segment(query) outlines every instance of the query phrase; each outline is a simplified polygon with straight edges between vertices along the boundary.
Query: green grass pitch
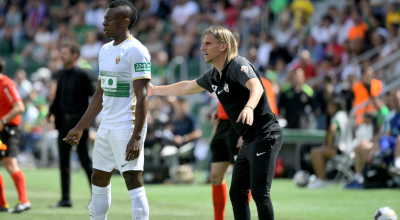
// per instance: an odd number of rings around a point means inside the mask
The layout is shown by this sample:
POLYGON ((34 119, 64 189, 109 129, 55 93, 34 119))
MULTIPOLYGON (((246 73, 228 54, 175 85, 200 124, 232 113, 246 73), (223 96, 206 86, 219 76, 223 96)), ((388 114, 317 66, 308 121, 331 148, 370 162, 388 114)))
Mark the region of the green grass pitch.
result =
MULTIPOLYGON (((296 187, 291 180, 274 179, 272 190, 272 198, 277 220, 365 220, 372 219, 374 213, 379 207, 388 206, 400 213, 400 191, 396 189, 390 190, 361 190, 353 191, 343 190, 341 185, 333 185, 321 190, 312 190, 296 187)), ((89 210, 84 207, 90 202, 89 186, 82 171, 72 173, 72 195, 73 208, 53 209, 46 208, 48 205, 56 203, 60 198, 60 176, 57 169, 39 169, 24 171, 27 180, 28 196, 33 206, 31 210, 21 214, 0 213, 0 220, 85 220, 89 219, 89 210)), ((150 207, 150 220, 213 220, 213 209, 211 199, 211 186, 202 184, 192 185, 152 185, 146 184, 146 191, 150 207)), ((113 176, 112 183, 112 204, 107 219, 131 219, 131 204, 122 176, 113 176)), ((1 167, 1 172, 5 181, 8 203, 13 207, 17 202, 17 194, 10 176, 1 167)), ((228 199, 226 214, 226 220, 233 220, 233 215, 231 205, 228 199)), ((252 219, 258 219, 254 201, 251 202, 252 219)))

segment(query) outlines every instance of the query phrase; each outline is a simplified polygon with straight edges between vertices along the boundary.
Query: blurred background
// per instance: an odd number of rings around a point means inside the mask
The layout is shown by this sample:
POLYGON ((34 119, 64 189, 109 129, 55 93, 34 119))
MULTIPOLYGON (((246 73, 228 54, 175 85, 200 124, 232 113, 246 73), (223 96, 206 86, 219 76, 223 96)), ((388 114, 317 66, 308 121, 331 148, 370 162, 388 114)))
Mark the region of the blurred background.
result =
MULTIPOLYGON (((385 97, 392 89, 400 87, 400 58, 399 43, 400 6, 397 0, 199 0, 138 0, 133 2, 139 13, 138 21, 131 30, 132 34, 148 48, 152 58, 152 83, 156 85, 169 84, 179 81, 196 79, 211 67, 205 62, 201 52, 201 31, 211 25, 219 25, 229 28, 240 35, 239 54, 247 58, 272 85, 279 113, 277 117, 284 128, 284 144, 277 160, 276 177, 292 178, 296 171, 303 170, 313 173, 310 158, 310 149, 323 143, 330 120, 327 111, 327 101, 334 97, 340 97, 345 104, 355 140, 370 140, 378 134, 380 111, 383 105, 390 109, 396 108, 385 97), (353 90, 355 83, 370 84, 373 77, 384 85, 378 91, 380 104, 375 106, 369 95, 355 101, 358 90, 353 90), (356 131, 361 125, 372 126, 373 132, 356 131), (294 88, 300 88, 300 92, 293 93, 294 88)), ((57 73, 62 68, 60 45, 66 42, 78 42, 81 46, 81 56, 78 63, 81 67, 91 69, 94 75, 98 76, 98 54, 103 44, 111 41, 103 36, 103 18, 110 0, 0 0, 0 56, 6 60, 6 69, 4 73, 14 80, 26 107, 21 126, 23 133, 18 160, 22 168, 58 167, 57 138, 58 133, 53 123, 47 123, 45 119, 49 105, 54 97, 57 73)), ((180 183, 207 182, 210 160, 209 143, 212 137, 214 128, 210 120, 211 113, 218 107, 216 95, 205 92, 187 97, 153 97, 149 98, 148 132, 145 144, 145 182, 152 183, 175 182, 180 183), (195 131, 199 139, 187 145, 179 146, 179 137, 195 131), (171 125, 180 126, 179 133, 173 132, 169 129, 171 125)), ((346 169, 339 168, 334 160, 327 168, 327 179, 351 180, 352 174, 346 174, 353 166, 354 152, 349 152, 346 169)), ((101 113, 90 128, 90 139, 93 144, 97 128, 101 120, 101 113)), ((80 170, 77 154, 73 154, 72 163, 74 170, 80 170)))

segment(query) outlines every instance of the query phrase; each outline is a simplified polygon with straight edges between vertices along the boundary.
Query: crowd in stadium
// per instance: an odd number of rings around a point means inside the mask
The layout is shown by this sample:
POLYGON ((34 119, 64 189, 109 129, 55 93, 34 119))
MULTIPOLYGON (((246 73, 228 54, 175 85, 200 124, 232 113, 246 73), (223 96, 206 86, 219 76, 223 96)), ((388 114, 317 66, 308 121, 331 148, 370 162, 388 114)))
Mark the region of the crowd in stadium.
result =
MULTIPOLYGON (((369 107, 356 112, 355 117, 357 125, 373 123, 367 120, 372 119, 379 128, 383 125, 385 115, 397 107, 391 101, 377 97, 382 92, 382 82, 375 79, 372 65, 385 59, 398 49, 398 41, 393 41, 399 33, 400 9, 396 1, 377 0, 373 1, 361 0, 346 1, 346 6, 342 8, 327 4, 324 14, 314 24, 310 21, 315 12, 312 0, 198 0, 136 0, 135 5, 139 12, 139 18, 131 34, 146 46, 152 56, 152 83, 156 85, 166 84, 169 76, 168 64, 174 57, 183 56, 189 65, 189 78, 198 78, 201 58, 201 30, 211 25, 222 25, 240 34, 239 54, 247 58, 270 82, 276 97, 276 103, 279 111, 278 116, 287 128, 328 130, 330 122, 328 103, 333 97, 340 97, 345 104, 344 110, 350 112, 351 108, 367 100, 371 102, 369 107), (382 45, 382 49, 374 56, 362 63, 348 62, 360 54, 382 45), (367 93, 358 94, 366 85, 370 85, 367 93)), ((109 0, 59 0, 55 1, 37 0, 22 0, 16 1, 0 0, 0 44, 1 56, 7 61, 5 74, 14 79, 26 108, 23 114, 23 137, 20 146, 21 154, 19 161, 29 167, 37 165, 47 166, 57 162, 56 141, 57 133, 52 122, 48 123, 45 118, 54 96, 58 71, 63 67, 60 55, 60 46, 64 43, 77 41, 81 46, 79 65, 92 71, 98 77, 98 54, 103 44, 109 41, 103 34, 103 23, 105 11, 109 4, 109 0)), ((217 106, 216 97, 205 94, 196 102, 173 98, 155 97, 149 100, 148 133, 145 145, 150 147, 157 143, 180 146, 189 133, 194 134, 195 139, 199 139, 211 130, 210 114, 217 106), (186 123, 179 132, 168 132, 168 124, 186 123)), ((96 127, 100 123, 101 117, 91 127, 90 140, 94 141, 96 127)), ((364 150, 364 142, 357 145, 356 152, 368 157, 364 150)), ((310 153, 313 160, 317 160, 322 152, 315 150, 310 153)), ((364 139, 372 141, 378 129, 364 139)), ((356 167, 358 174, 362 168, 356 167)), ((185 161, 194 161, 189 157, 185 161)))

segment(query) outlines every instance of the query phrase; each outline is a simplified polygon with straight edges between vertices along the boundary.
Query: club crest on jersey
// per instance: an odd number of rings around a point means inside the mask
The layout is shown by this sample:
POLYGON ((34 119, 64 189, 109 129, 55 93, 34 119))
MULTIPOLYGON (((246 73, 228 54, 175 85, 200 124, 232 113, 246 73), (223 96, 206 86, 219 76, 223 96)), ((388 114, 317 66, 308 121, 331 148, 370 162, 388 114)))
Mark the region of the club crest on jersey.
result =
POLYGON ((248 73, 248 71, 249 71, 247 66, 243 66, 241 67, 241 71, 242 71, 246 73, 248 73))
POLYGON ((212 90, 213 88, 214 92, 216 91, 218 87, 216 85, 212 85, 212 90))
POLYGON ((116 58, 116 64, 118 64, 121 60, 121 55, 118 55, 116 58))
POLYGON ((224 91, 227 93, 229 93, 229 88, 228 84, 225 84, 224 87, 224 91))

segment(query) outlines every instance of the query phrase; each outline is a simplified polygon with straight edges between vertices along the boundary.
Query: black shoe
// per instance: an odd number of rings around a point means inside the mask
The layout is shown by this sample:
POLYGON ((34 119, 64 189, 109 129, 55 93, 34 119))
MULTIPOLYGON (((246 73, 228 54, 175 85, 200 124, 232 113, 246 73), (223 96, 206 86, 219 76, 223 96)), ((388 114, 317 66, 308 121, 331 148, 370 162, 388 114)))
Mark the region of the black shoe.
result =
POLYGON ((8 209, 8 205, 5 207, 0 207, 0 212, 8 212, 9 208, 8 209))
POLYGON ((17 204, 15 208, 12 212, 13 213, 20 213, 27 210, 31 209, 31 205, 28 201, 27 203, 21 203, 17 204))
POLYGON ((66 201, 62 200, 60 202, 54 205, 49 205, 49 208, 60 208, 64 207, 68 208, 72 207, 72 205, 70 201, 66 201))

